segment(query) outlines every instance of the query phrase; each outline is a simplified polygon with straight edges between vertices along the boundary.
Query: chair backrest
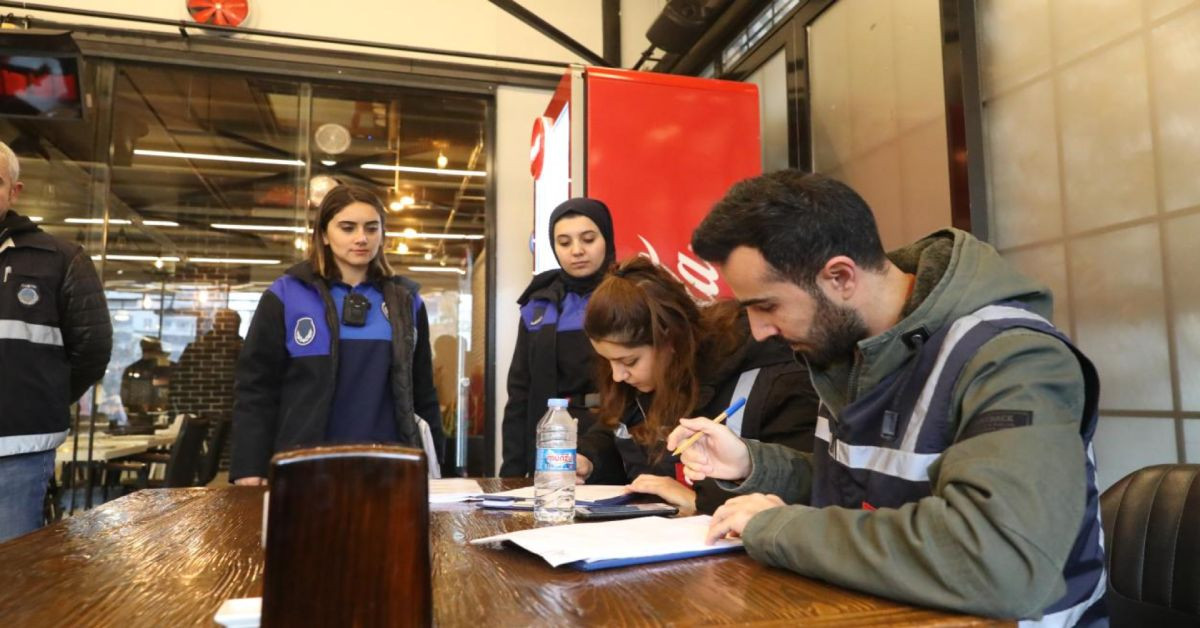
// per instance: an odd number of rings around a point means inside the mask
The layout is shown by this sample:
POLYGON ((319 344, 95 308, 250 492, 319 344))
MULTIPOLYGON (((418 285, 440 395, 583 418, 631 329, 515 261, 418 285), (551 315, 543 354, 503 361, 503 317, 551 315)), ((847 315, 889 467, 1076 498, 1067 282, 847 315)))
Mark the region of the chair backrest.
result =
POLYGON ((171 449, 165 471, 164 480, 164 487, 183 487, 196 486, 201 460, 203 444, 208 431, 209 421, 188 415, 184 419, 171 449))
POLYGON ((262 610, 262 626, 312 625, 317 626, 410 626, 432 624, 432 598, 427 465, 423 451, 401 447, 364 445, 320 447, 277 454, 271 466, 262 610))
POLYGON ((210 419, 209 431, 198 473, 197 486, 203 486, 209 484, 216 476, 220 463, 220 459, 228 438, 232 422, 228 415, 212 415, 210 419))
POLYGON ((1113 626, 1200 626, 1200 474, 1200 464, 1168 464, 1142 468, 1128 475, 1106 490, 1101 498, 1109 580, 1106 599, 1113 626))

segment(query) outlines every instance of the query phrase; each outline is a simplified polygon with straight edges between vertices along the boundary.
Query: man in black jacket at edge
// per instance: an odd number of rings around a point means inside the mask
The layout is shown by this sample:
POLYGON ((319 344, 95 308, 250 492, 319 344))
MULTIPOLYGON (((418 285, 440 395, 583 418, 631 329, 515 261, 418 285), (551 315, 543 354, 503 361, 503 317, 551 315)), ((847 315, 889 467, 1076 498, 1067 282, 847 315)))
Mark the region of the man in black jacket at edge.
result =
POLYGON ((69 408, 105 371, 112 350, 112 328, 102 286, 89 256, 79 245, 63 241, 40 230, 34 222, 11 209, 21 190, 18 159, 7 145, 0 142, 0 301, 0 542, 37 529, 43 523, 43 502, 55 461, 55 449, 66 439, 69 423, 69 408))

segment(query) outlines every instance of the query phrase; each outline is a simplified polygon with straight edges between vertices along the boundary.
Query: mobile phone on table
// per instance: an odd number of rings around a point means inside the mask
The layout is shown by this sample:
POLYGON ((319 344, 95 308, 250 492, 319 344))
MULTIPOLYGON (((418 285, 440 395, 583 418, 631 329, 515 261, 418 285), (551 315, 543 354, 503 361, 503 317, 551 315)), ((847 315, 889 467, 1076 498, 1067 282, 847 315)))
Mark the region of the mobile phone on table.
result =
POLYGON ((645 516, 672 516, 678 513, 678 508, 665 503, 653 503, 649 504, 629 504, 607 505, 576 506, 576 518, 583 520, 612 519, 645 516))

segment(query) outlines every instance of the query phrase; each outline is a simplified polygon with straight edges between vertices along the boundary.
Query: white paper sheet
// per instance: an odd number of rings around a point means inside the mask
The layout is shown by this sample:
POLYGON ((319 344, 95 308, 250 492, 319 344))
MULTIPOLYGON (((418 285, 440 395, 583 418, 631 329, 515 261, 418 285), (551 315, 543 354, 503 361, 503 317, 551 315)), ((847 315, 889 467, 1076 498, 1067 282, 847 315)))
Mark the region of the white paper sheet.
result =
MULTIPOLYGON (((624 485, 577 485, 575 489, 575 500, 577 505, 586 505, 590 503, 603 502, 621 498, 627 495, 624 485)), ((484 496, 485 499, 499 497, 511 497, 517 499, 527 499, 531 500, 535 498, 534 486, 529 486, 496 493, 490 493, 484 496)))
POLYGON ((461 502, 478 496, 484 491, 477 480, 460 478, 447 478, 445 479, 429 479, 429 503, 446 503, 461 502))
POLYGON ((705 544, 705 538, 711 519, 709 515, 679 518, 645 517, 602 522, 540 527, 473 540, 472 545, 509 541, 541 556, 554 567, 578 561, 594 561, 662 556, 677 554, 717 552, 742 543, 739 539, 723 539, 712 545, 705 544))

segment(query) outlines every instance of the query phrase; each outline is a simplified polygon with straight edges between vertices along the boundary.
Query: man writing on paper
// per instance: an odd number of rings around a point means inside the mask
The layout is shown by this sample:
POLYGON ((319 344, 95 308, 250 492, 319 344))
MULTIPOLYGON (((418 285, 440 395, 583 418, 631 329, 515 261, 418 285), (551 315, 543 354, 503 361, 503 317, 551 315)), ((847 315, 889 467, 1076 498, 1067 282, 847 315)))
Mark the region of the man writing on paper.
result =
POLYGON ((755 337, 781 336, 807 362, 821 400, 813 454, 743 439, 706 419, 684 419, 667 441, 672 448, 697 431, 706 435, 681 455, 689 479, 716 478, 739 495, 715 512, 709 538, 740 534, 751 557, 813 577, 911 603, 998 617, 1038 619, 1058 626, 1104 622, 1104 566, 1091 440, 1096 424, 1097 376, 1090 362, 1050 325, 1051 295, 1044 287, 1014 271, 990 246, 959 230, 947 229, 894 252, 884 253, 870 208, 851 188, 821 175, 786 170, 737 183, 693 233, 694 252, 718 266, 737 299, 746 308, 755 337))

